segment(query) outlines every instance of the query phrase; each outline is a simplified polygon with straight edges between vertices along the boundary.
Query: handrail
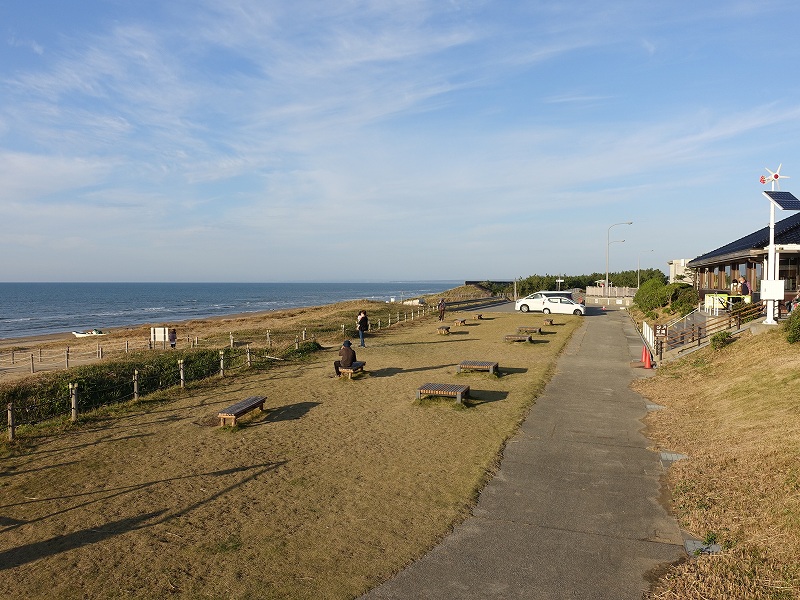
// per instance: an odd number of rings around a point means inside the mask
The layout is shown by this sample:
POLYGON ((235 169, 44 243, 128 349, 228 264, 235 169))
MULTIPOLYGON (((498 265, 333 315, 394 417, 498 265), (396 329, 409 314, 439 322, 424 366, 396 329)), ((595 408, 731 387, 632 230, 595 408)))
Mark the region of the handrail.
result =
POLYGON ((718 332, 733 329, 740 329, 742 324, 753 320, 764 313, 766 307, 761 303, 756 302, 746 307, 724 315, 706 320, 703 324, 693 324, 689 327, 670 331, 669 329, 666 337, 657 338, 656 345, 659 360, 663 360, 663 353, 676 350, 680 352, 688 346, 701 346, 703 342, 718 332))

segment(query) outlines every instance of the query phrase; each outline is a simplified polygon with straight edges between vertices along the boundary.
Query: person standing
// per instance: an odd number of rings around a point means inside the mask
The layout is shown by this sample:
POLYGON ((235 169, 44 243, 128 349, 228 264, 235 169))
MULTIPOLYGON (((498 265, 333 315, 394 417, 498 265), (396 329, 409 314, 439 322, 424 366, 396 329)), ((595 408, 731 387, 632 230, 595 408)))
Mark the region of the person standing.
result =
POLYGON ((335 377, 341 377, 340 368, 343 367, 351 367, 356 360, 356 352, 351 347, 351 341, 345 339, 339 352, 340 359, 335 361, 334 362, 335 377))
POLYGON ((751 295, 751 290, 749 285, 746 279, 741 275, 739 279, 740 285, 740 294, 743 296, 747 296, 751 295))
POLYGON ((358 313, 357 320, 357 328, 359 336, 360 342, 360 347, 366 347, 364 339, 365 334, 369 329, 369 323, 366 311, 362 310, 358 313))
POLYGON ((446 305, 444 298, 441 298, 438 305, 439 315, 439 321, 444 321, 446 305))
POLYGON ((168 340, 172 349, 176 349, 177 334, 176 329, 173 328, 169 330, 168 335, 168 340))

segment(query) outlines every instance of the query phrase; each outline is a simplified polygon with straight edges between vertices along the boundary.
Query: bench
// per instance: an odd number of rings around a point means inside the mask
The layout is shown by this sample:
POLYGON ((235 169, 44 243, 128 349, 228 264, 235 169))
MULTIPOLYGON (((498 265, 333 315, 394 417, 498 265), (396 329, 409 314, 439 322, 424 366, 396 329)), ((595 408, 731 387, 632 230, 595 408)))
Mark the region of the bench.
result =
POLYGON ((231 426, 235 426, 237 418, 257 408, 263 411, 263 406, 266 400, 266 396, 251 396, 226 408, 218 413, 218 417, 220 420, 220 426, 225 426, 228 419, 231 419, 231 426))
POLYGON ((504 337, 505 341, 522 342, 531 342, 532 340, 530 335, 516 334, 509 334, 504 337))
POLYGON ((549 326, 553 326, 554 324, 554 320, 552 319, 544 319, 544 325, 549 326))
POLYGON ((469 398, 469 386, 456 384, 426 383, 417 390, 417 396, 418 401, 423 396, 434 396, 455 397, 457 403, 462 403, 462 398, 469 398))
POLYGON ((450 327, 448 326, 440 326, 437 328, 437 332, 442 335, 446 335, 450 333, 450 327))
POLYGON ((483 318, 482 314, 476 314, 475 316, 474 314, 474 319, 477 320, 482 320, 483 318))
POLYGON ((539 327, 529 326, 521 326, 517 328, 518 333, 522 334, 526 333, 530 334, 531 333, 541 334, 543 330, 539 327))
POLYGON ((362 372, 365 365, 365 361, 354 361, 350 367, 343 367, 343 366, 339 368, 341 375, 347 374, 349 379, 352 379, 352 375, 358 372, 362 372))
POLYGON ((465 326, 466 324, 466 319, 456 319, 454 322, 454 326, 465 326))
POLYGON ((477 361, 467 360, 460 363, 457 368, 457 372, 460 373, 464 370, 481 371, 487 371, 491 374, 498 372, 498 363, 489 361, 477 361))

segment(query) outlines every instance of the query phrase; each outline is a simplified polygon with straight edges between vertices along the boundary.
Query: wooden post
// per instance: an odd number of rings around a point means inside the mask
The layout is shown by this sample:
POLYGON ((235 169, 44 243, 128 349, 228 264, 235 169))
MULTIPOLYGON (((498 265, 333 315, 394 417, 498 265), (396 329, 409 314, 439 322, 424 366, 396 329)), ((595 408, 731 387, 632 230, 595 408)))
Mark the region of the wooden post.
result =
POLYGON ((343 324, 341 326, 342 332, 342 336, 344 339, 345 335, 345 325, 343 324))
POLYGON ((381 321, 379 318, 378 323, 378 330, 382 329, 381 328, 381 321))
POLYGON ((100 358, 100 346, 99 342, 96 346, 96 357, 99 358, 100 358))
POLYGON ((133 396, 134 400, 138 400, 139 396, 139 371, 134 369, 133 386, 133 396))
POLYGON ((400 323, 400 313, 401 312, 397 311, 397 315, 396 322, 400 323))
POLYGON ((33 374, 35 372, 34 365, 34 355, 32 352, 30 355, 30 372, 33 374))
POLYGON ((42 350, 40 347, 38 350, 38 362, 42 363, 42 350))
POLYGON ((194 346, 197 347, 199 346, 198 341, 198 337, 196 336, 194 340, 194 346))
POLYGON ((234 337, 231 331, 230 334, 230 348, 233 348, 234 346, 234 337))
POLYGON ((14 417, 13 402, 7 403, 8 437, 9 441, 13 441, 15 436, 15 422, 14 417))
POLYGON ((11 364, 14 365, 15 363, 15 352, 12 348, 11 353, 11 364))
POLYGON ((78 384, 76 383, 69 384, 71 407, 71 421, 76 423, 78 416, 78 384))
POLYGON ((252 366, 251 358, 250 345, 248 344, 246 348, 246 356, 247 364, 248 368, 252 366))
POLYGON ((180 387, 183 388, 185 387, 185 378, 184 361, 183 359, 179 359, 178 361, 180 377, 180 387))
POLYGON ((224 378, 224 351, 220 349, 219 353, 220 357, 220 376, 224 378))
POLYGON ((99 353, 98 354, 98 358, 102 360, 103 358, 103 350, 102 346, 98 346, 99 353))
POLYGON ((127 339, 125 342, 125 353, 127 354, 129 351, 129 343, 127 339))
POLYGON ((268 329, 267 332, 267 342, 268 348, 271 348, 271 340, 270 336, 271 330, 268 329))
POLYGON ((69 367, 69 347, 67 347, 65 351, 65 368, 68 369, 69 367))
POLYGON ((389 314, 388 319, 388 323, 387 327, 391 327, 391 314, 389 314))
POLYGON ((295 346, 296 350, 299 349, 299 338, 300 337, 296 336, 295 341, 295 346))
POLYGON ((302 331, 302 340, 305 341, 306 341, 306 331, 305 327, 302 331))

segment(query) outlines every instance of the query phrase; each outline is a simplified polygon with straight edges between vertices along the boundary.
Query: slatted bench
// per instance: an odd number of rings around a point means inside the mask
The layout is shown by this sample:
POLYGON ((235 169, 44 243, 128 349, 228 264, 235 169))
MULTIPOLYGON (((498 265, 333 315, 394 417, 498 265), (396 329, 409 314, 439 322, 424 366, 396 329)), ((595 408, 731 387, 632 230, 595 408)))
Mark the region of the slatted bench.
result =
POLYGON ((544 325, 549 326, 553 326, 554 324, 554 320, 552 319, 545 319, 544 321, 544 325))
POLYGON ((480 371, 487 371, 491 374, 498 372, 498 363, 489 361, 477 361, 467 360, 460 363, 457 368, 457 372, 460 373, 465 370, 480 371))
POLYGON ((521 326, 517 328, 517 332, 521 334, 532 334, 530 333, 541 334, 542 330, 540 327, 528 326, 521 326))
POLYGON ((474 319, 477 320, 482 320, 483 318, 482 314, 476 314, 475 316, 474 314, 474 319))
POLYGON ((362 372, 365 365, 365 361, 354 361, 350 367, 340 367, 339 369, 341 374, 343 375, 347 374, 349 379, 352 379, 352 375, 355 373, 362 372))
POLYGON ((424 396, 434 396, 455 397, 457 403, 462 403, 463 398, 469 398, 470 387, 465 385, 436 383, 426 383, 417 390, 417 399, 421 399, 424 396))
POLYGON ((450 327, 448 326, 440 326, 437 328, 437 332, 442 335, 448 335, 450 332, 450 327))
POLYGON ((457 319, 454 321, 454 325, 457 326, 465 326, 466 324, 466 319, 457 319))
POLYGON ((518 334, 509 334, 504 337, 505 341, 520 342, 531 342, 532 340, 530 335, 518 334))
POLYGON ((257 408, 263 411, 263 406, 266 400, 266 396, 251 396, 226 408, 218 413, 218 417, 220 420, 220 426, 225 426, 228 419, 231 419, 231 426, 235 426, 237 418, 257 408))

